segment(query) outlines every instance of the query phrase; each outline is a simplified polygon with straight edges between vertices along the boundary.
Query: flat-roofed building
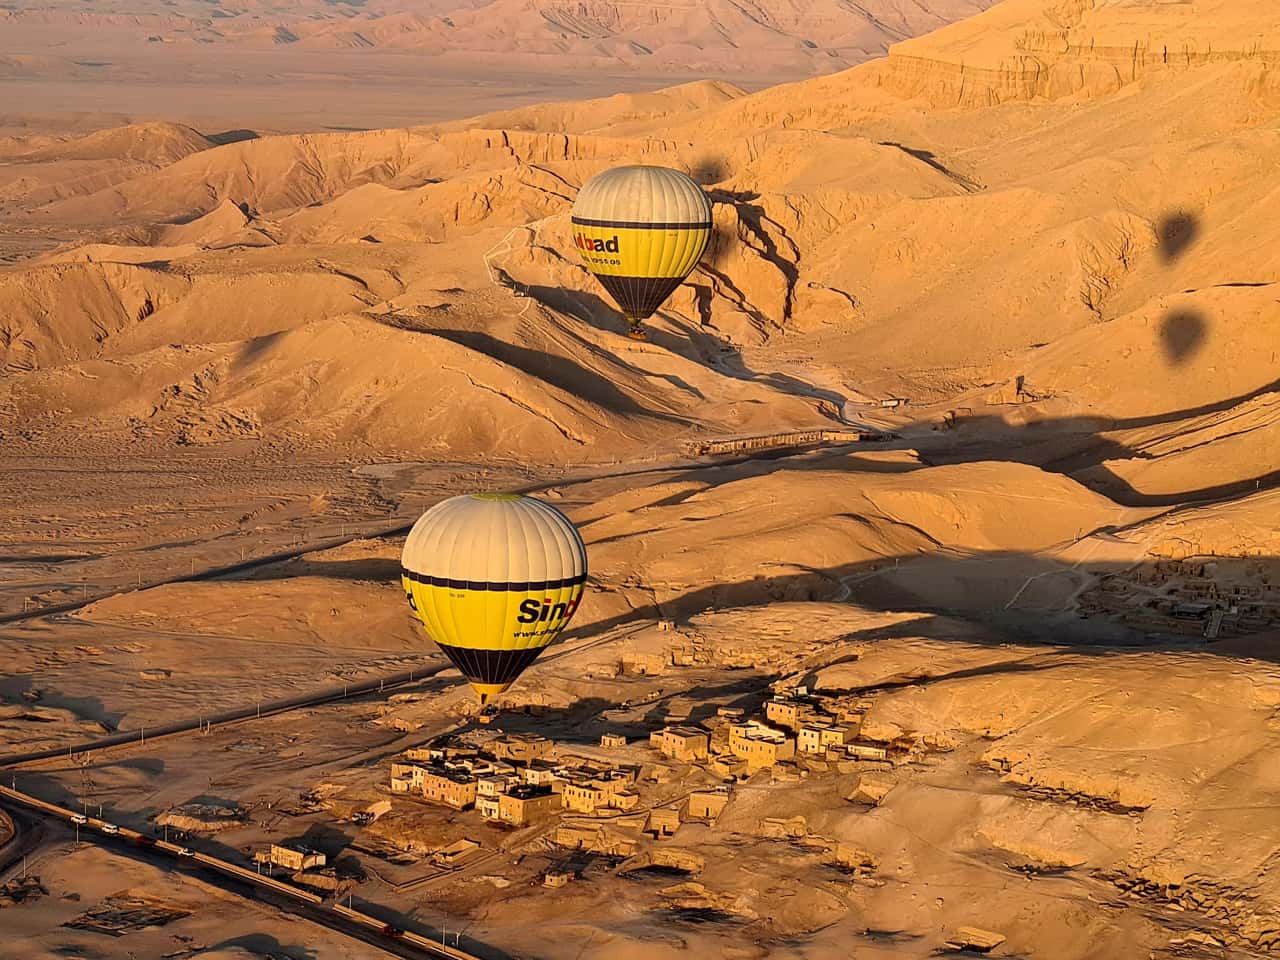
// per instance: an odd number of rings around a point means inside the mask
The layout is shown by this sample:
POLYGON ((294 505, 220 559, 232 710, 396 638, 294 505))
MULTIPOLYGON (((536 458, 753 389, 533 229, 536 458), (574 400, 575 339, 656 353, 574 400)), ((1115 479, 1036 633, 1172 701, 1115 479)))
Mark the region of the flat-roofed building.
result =
POLYGON ((801 752, 811 754, 825 754, 829 746, 841 746, 853 739, 854 733, 847 725, 816 722, 809 722, 801 726, 798 736, 797 745, 801 752))
POLYGON ((557 782, 558 778, 556 766, 544 760, 534 760, 519 771, 525 783, 536 786, 549 786, 557 782))
POLYGON ((695 791, 690 794, 688 802, 688 819, 693 820, 709 820, 713 821, 719 817, 729 802, 730 796, 728 789, 720 789, 695 791))
POLYGON ((888 755, 887 751, 884 747, 858 743, 852 743, 845 746, 846 754, 850 757, 859 760, 886 760, 888 755))
POLYGON ((498 775, 490 775, 478 778, 476 783, 477 789, 477 797, 494 798, 508 789, 513 782, 511 777, 498 775))
POLYGON ((301 844, 291 844, 283 845, 271 844, 267 850, 257 853, 254 859, 260 862, 269 863, 296 872, 323 867, 326 863, 326 855, 301 844))
POLYGON ((565 783, 562 788, 561 793, 564 809, 575 812, 591 814, 602 808, 607 807, 608 794, 603 790, 590 784, 565 783))
POLYGON ((545 756, 554 748, 554 743, 546 737, 532 733, 505 734, 485 744, 484 751, 495 759, 512 761, 518 763, 527 763, 545 756))
POLYGON ((729 747, 732 754, 745 762, 749 771, 772 766, 795 756, 795 740, 784 733, 758 721, 733 724, 730 728, 729 747))
POLYGON ((497 798, 499 806, 497 819, 513 826, 524 826, 550 817, 562 808, 562 797, 547 787, 537 787, 526 784, 518 784, 497 798))
POLYGON ((671 808, 655 808, 650 811, 645 827, 645 832, 651 833, 656 837, 672 836, 677 832, 681 824, 680 810, 671 808))
POLYGON ((791 697, 775 697, 765 703, 765 718, 772 724, 794 731, 798 730, 801 725, 815 718, 816 712, 813 702, 807 698, 791 697))
POLYGON ((709 746, 709 736, 707 732, 691 726, 673 726, 651 733, 650 741, 664 756, 686 762, 706 758, 709 746))
POLYGON ((421 792, 426 800, 460 810, 467 809, 474 804, 477 794, 477 784, 475 779, 463 773, 437 768, 426 768, 425 774, 422 778, 421 792))

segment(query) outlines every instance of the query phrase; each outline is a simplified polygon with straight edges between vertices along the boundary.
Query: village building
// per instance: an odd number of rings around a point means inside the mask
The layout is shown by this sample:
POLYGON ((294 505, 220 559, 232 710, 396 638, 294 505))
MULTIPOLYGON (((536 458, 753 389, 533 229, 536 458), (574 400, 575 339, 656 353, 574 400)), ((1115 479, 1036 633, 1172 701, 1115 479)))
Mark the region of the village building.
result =
POLYGON ((475 803, 477 792, 477 781, 465 773, 439 768, 422 768, 424 772, 421 778, 420 792, 426 800, 460 810, 467 809, 475 803))
POLYGON ((393 793, 421 793, 424 779, 428 772, 428 767, 415 763, 393 762, 391 766, 391 789, 393 793))
POLYGON ((770 767, 783 760, 789 759, 795 755, 795 740, 784 733, 765 724, 753 720, 742 723, 735 723, 730 728, 729 747, 732 754, 746 763, 748 771, 770 767))
POLYGON ((501 806, 500 795, 486 796, 478 795, 475 802, 475 809, 483 819, 490 820, 496 820, 500 819, 501 806))
POLYGON ((671 808, 660 808, 650 810, 644 832, 652 834, 657 838, 673 836, 678 830, 681 824, 680 810, 671 808))
POLYGON ((500 736, 486 744, 484 749, 487 754, 498 760, 505 760, 525 764, 546 756, 554 747, 553 741, 534 733, 519 733, 500 736))
POLYGON ((601 736, 600 744, 601 748, 612 749, 625 747, 627 743, 626 737, 620 734, 606 733, 601 736))
POLYGON ((801 752, 809 754, 825 754, 830 746, 842 746, 853 739, 854 734, 848 726, 836 724, 811 722, 801 726, 798 736, 797 746, 801 752))
POLYGON ((618 793, 625 792, 630 786, 636 782, 638 771, 634 768, 624 767, 606 769, 602 771, 588 771, 592 785, 596 786, 608 793, 618 793))
POLYGON ((712 773, 723 780, 735 780, 747 773, 747 765, 745 761, 730 754, 713 758, 709 764, 709 768, 712 773))
POLYGON ((562 808, 562 797, 547 787, 537 787, 526 784, 518 784, 497 798, 498 808, 496 819, 512 826, 521 827, 548 818, 562 808))
POLYGON ((326 855, 299 844, 283 845, 271 844, 267 850, 256 853, 254 857, 255 861, 282 867, 294 872, 300 872, 325 866, 326 862, 326 855))
POLYGON ((466 838, 462 838, 446 846, 433 851, 431 856, 434 861, 443 865, 455 865, 477 851, 480 847, 479 842, 466 838))
POLYGON ((561 795, 564 809, 580 813, 593 814, 598 809, 607 807, 609 794, 597 787, 590 784, 579 784, 565 783, 562 788, 561 795))
POLYGON ((705 731, 689 726, 674 726, 655 731, 650 735, 650 743, 666 757, 687 762, 706 758, 709 747, 709 736, 705 731))
POLYGON ((628 857, 635 855, 639 846, 638 841, 597 826, 571 826, 563 825, 558 827, 553 835, 553 842, 558 846, 611 856, 628 857))
POLYGON ((765 715, 767 720, 774 725, 794 731, 805 723, 816 719, 817 715, 816 704, 814 700, 804 695, 797 694, 789 696, 776 696, 765 703, 765 715))
POLYGON ((724 788, 719 789, 695 791, 689 795, 687 819, 694 820, 707 820, 714 821, 719 817, 727 805, 730 798, 728 790, 724 788))
POLYGON ((845 751, 848 757, 860 760, 886 760, 888 755, 886 748, 866 744, 852 743, 845 746, 845 751))
POLYGON ((512 786, 513 777, 505 775, 489 775, 478 778, 476 782, 477 798, 495 798, 512 786))
POLYGON ((534 760, 524 767, 520 772, 525 783, 536 786, 551 786, 558 781, 557 766, 544 760, 534 760))
POLYGON ((623 654, 621 658, 621 666, 623 674, 638 676, 657 676, 665 673, 669 665, 669 657, 665 652, 661 653, 629 651, 623 654))

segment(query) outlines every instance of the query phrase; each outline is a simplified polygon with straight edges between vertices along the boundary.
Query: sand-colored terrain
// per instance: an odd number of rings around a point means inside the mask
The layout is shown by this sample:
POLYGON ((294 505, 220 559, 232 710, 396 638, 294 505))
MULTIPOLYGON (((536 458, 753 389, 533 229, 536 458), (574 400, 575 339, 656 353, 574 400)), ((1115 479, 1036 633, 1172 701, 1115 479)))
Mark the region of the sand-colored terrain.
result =
POLYGON ((393 0, 257 2, 182 0, 77 3, 64 0, 22 0, 0 9, 0 129, 51 128, 50 115, 76 111, 76 123, 102 126, 104 121, 177 120, 234 137, 246 127, 277 132, 359 129, 407 125, 467 116, 498 107, 574 100, 624 91, 646 91, 681 80, 715 77, 753 88, 839 70, 882 54, 889 44, 987 8, 993 0, 863 0, 857 4, 823 0, 732 2, 563 2, 556 0, 393 0))
MULTIPOLYGON (((21 768, 18 784, 147 831, 167 822, 226 858, 299 837, 343 864, 346 888, 428 931, 465 929, 479 955, 561 957, 925 957, 991 931, 991 956, 1061 958, 1246 958, 1280 947, 1277 639, 1280 635, 1276 259, 1272 222, 1280 15, 1252 0, 1150 5, 1009 0, 847 71, 760 91, 719 79, 449 119, 433 125, 228 138, 173 120, 0 139, 0 614, 18 618, 0 628, 0 738, 9 753, 64 745, 442 664, 404 607, 397 569, 404 528, 426 505, 461 489, 530 488, 565 510, 585 537, 592 576, 574 624, 482 726, 466 684, 450 669, 387 691, 21 768), (578 187, 602 168, 636 160, 687 169, 712 197, 716 232, 705 260, 635 342, 575 256, 567 216, 578 187), (558 762, 635 765, 634 804, 513 829, 391 790, 391 760, 441 734, 549 736, 558 762), (798 685, 859 726, 856 747, 750 770, 661 756, 647 738, 666 724, 702 725, 724 747, 731 719, 798 685), (754 458, 695 456, 687 441, 808 427, 891 430, 890 440, 754 458), (724 785, 725 809, 655 838, 646 818, 724 785), (384 798, 391 809, 369 825, 350 815, 384 798), (480 847, 456 864, 441 851, 466 838, 480 847)), ((83 850, 84 902, 66 906, 70 875, 41 873, 50 896, 10 907, 36 957, 62 950, 66 919, 123 890, 192 900, 139 874, 104 882, 107 854, 83 850)), ((272 913, 239 906, 237 932, 211 939, 223 903, 195 908, 179 956, 264 956, 304 941, 272 913)), ((350 23, 404 12, 330 11, 286 46, 325 50, 350 23)), ((228 26, 208 47, 255 49, 262 36, 228 26)), ((104 6, 102 29, 152 29, 104 6)), ((179 4, 166 30, 188 31, 199 17, 179 4)), ((489 7, 429 14, 472 24, 489 7)), ((26 30, 70 15, 17 13, 26 30)))

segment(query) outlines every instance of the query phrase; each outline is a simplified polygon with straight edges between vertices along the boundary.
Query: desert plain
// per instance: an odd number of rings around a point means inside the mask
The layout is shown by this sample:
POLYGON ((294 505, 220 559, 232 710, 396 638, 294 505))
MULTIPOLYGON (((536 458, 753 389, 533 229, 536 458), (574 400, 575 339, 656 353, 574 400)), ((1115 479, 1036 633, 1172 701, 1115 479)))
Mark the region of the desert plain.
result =
MULTIPOLYGON (((1059 0, 918 4, 757 6, 218 4, 17 4, 0 22, 0 722, 5 786, 254 869, 255 852, 297 843, 324 854, 323 866, 268 873, 477 957, 780 957, 1247 958, 1280 950, 1280 396, 1276 149, 1280 131, 1280 13, 1259 0, 1135 3, 1059 0), (409 615, 398 576, 406 530, 440 498, 478 490, 524 490, 560 507, 583 534, 592 575, 573 623, 482 724, 472 692, 409 615), (685 170, 713 201, 714 237, 701 264, 635 340, 573 250, 568 214, 578 188, 598 171, 631 162, 685 170), (408 752, 451 751, 459 763, 543 750, 529 768, 604 796, 514 825, 395 788, 408 752), (792 752, 762 761, 733 729, 768 718, 792 752), (820 750, 801 750, 803 724, 842 730, 820 750), (835 441, 788 446, 787 435, 826 430, 835 441), (497 63, 494 89, 471 81, 497 63)), ((0 862, 0 957, 378 958, 387 949, 200 872, 18 808, 0 862)))

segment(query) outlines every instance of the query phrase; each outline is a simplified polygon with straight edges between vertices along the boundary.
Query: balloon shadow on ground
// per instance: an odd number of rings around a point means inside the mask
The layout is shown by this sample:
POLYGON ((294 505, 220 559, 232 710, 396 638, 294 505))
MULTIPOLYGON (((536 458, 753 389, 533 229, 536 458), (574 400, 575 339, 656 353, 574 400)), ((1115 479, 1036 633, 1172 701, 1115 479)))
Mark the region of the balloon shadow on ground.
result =
POLYGON ((716 155, 705 155, 694 162, 690 170, 690 177, 701 186, 711 186, 724 180, 731 175, 730 165, 725 157, 716 155))
POLYGON ((1206 341, 1208 324, 1205 315, 1193 309, 1182 308, 1171 311, 1160 322, 1160 338, 1165 355, 1172 364, 1181 364, 1192 358, 1202 347, 1206 341))
POLYGON ((1198 238, 1200 231, 1200 223, 1195 215, 1185 211, 1176 211, 1164 216, 1157 226, 1157 253, 1163 264, 1170 265, 1180 258, 1198 238))

